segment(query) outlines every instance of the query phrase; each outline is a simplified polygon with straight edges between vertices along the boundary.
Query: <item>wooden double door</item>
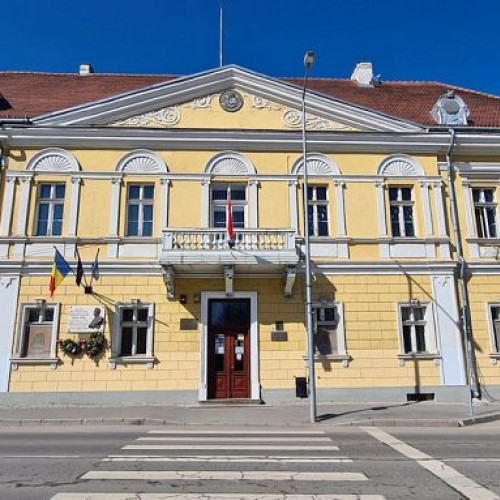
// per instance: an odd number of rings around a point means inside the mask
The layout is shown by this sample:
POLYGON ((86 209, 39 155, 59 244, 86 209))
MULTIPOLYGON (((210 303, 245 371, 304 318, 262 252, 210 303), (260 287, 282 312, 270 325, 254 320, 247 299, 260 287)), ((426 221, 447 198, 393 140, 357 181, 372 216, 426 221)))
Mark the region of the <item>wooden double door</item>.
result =
POLYGON ((208 399, 250 398, 250 299, 209 299, 208 336, 208 399))

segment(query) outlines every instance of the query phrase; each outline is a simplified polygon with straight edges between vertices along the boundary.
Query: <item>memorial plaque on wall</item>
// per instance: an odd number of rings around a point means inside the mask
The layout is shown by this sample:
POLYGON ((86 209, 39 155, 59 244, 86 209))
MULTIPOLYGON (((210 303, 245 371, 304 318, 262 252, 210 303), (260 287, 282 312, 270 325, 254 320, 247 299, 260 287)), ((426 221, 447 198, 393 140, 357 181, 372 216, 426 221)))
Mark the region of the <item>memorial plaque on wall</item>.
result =
POLYGON ((188 319, 184 318, 180 319, 180 330, 197 330, 198 328, 198 323, 196 319, 190 319, 188 319))
POLYGON ((103 330, 106 312, 104 306, 69 306, 68 325, 68 329, 69 333, 90 333, 103 330), (89 326, 94 324, 94 327, 89 326))

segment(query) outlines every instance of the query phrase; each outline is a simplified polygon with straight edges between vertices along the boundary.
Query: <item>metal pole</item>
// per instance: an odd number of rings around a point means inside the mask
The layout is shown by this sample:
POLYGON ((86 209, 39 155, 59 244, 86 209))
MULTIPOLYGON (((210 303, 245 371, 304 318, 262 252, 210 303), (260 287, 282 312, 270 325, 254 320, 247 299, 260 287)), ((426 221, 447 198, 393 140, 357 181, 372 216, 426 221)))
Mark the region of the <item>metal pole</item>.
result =
POLYGON ((308 180, 307 157, 306 118, 306 89, 309 72, 314 61, 314 53, 307 52, 304 60, 305 72, 302 95, 302 142, 303 164, 303 207, 305 250, 306 295, 306 313, 307 335, 308 365, 309 386, 310 420, 311 423, 316 423, 317 419, 316 390, 314 348, 313 316, 312 299, 312 280, 308 212, 308 180))
POLYGON ((219 25, 220 23, 219 29, 220 27, 219 34, 219 66, 222 67, 223 65, 223 0, 221 0, 220 2, 220 6, 219 25))
POLYGON ((481 393, 474 350, 470 314, 470 305, 467 284, 467 265, 463 251, 459 222, 454 180, 454 166, 451 157, 452 152, 455 142, 456 134, 454 129, 450 129, 450 144, 446 156, 450 199, 451 217, 459 266, 459 275, 462 299, 462 331, 465 338, 465 342, 470 390, 470 408, 471 416, 474 416, 472 401, 473 398, 480 397, 481 393))

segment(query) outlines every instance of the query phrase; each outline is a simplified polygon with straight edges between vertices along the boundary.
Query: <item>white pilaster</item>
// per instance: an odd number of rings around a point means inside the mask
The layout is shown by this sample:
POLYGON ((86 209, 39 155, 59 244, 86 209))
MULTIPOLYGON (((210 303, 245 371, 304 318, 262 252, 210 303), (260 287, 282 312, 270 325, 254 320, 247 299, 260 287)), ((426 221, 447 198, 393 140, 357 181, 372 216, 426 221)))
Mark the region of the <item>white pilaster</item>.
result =
POLYGON ((169 209, 169 194, 171 182, 170 180, 165 178, 161 178, 160 183, 162 187, 162 195, 161 218, 161 226, 162 230, 168 229, 169 209))
POLYGON ((462 184, 464 192, 464 197, 466 208, 467 221, 468 235, 469 238, 477 238, 477 233, 475 225, 473 216, 474 212, 474 206, 472 196, 472 191, 468 181, 464 180, 462 184))
POLYGON ((343 192, 345 183, 342 181, 334 181, 335 191, 336 191, 337 215, 337 225, 338 237, 342 237, 346 236, 346 225, 345 214, 344 197, 343 192))
POLYGON ((291 228, 298 232, 298 224, 299 226, 298 217, 297 189, 298 183, 297 179, 288 181, 289 189, 289 196, 290 218, 290 222, 291 228))
POLYGON ((78 177, 72 177, 71 180, 72 187, 71 191, 70 212, 68 236, 76 236, 77 232, 78 216, 79 209, 80 191, 82 179, 78 177))
MULTIPOLYGON (((378 216, 379 234, 381 238, 388 238, 386 212, 385 187, 385 180, 380 180, 376 182, 376 192, 377 200, 378 216)), ((389 245, 388 242, 382 242, 380 245, 380 254, 382 258, 388 258, 390 255, 389 245)))
POLYGON ((22 236, 26 236, 27 221, 32 182, 32 176, 21 176, 19 178, 21 185, 21 199, 19 215, 18 217, 17 234, 22 236))
POLYGON ((433 300, 436 305, 435 310, 436 326, 435 330, 438 337, 438 344, 442 358, 441 367, 441 381, 443 385, 466 385, 464 354, 462 344, 461 334, 459 326, 460 322, 457 300, 457 292, 455 286, 455 281, 453 275, 446 276, 431 276, 432 284, 433 300))
POLYGON ((10 228, 12 219, 13 208, 14 192, 16 180, 16 177, 12 176, 6 176, 6 191, 3 203, 1 220, 0 227, 0 236, 8 236, 10 232, 10 228))
MULTIPOLYGON (((474 205, 472 195, 472 191, 469 182, 465 178, 462 182, 463 187, 466 213, 467 220, 468 238, 477 238, 477 232, 474 220, 474 205)), ((479 258, 479 245, 476 243, 470 243, 469 248, 472 258, 479 258)))
POLYGON ((429 192, 430 185, 428 181, 422 181, 420 184, 422 189, 423 201, 424 228, 426 237, 431 237, 433 234, 433 228, 431 210, 431 206, 429 192))
MULTIPOLYGON (((423 203, 424 227, 425 235, 426 239, 433 236, 432 211, 431 207, 429 190, 430 188, 430 183, 427 181, 421 181, 420 185, 422 189, 423 203)), ((436 255, 436 251, 434 243, 425 243, 426 256, 429 258, 434 258, 436 255)))
POLYGON ((377 199, 378 215, 379 235, 382 237, 388 237, 387 227, 386 212, 385 189, 385 181, 376 181, 377 199))
POLYGON ((201 212, 202 210, 201 219, 201 228, 208 228, 210 225, 210 179, 202 179, 202 201, 201 212))
POLYGON ((123 180, 120 176, 119 178, 112 178, 112 187, 111 210, 110 227, 109 232, 110 236, 114 237, 118 236, 119 217, 120 209, 120 202, 121 188, 123 180))
MULTIPOLYGON (((120 211, 120 207, 121 187, 124 180, 120 177, 114 177, 112 181, 111 214, 110 221, 110 225, 109 234, 111 238, 118 238, 119 217, 120 211)), ((118 251, 118 243, 108 243, 108 257, 117 257, 118 251)))
MULTIPOLYGON (((443 238, 448 237, 446 227, 446 217, 443 198, 443 183, 440 181, 434 184, 435 203, 436 207, 437 221, 437 228, 439 238, 443 238)), ((441 257, 444 259, 450 259, 450 249, 449 244, 445 243, 440 244, 441 257)))
POLYGON ((258 227, 258 185, 259 187, 258 181, 253 179, 248 180, 249 192, 250 214, 249 221, 249 228, 253 229, 258 227))

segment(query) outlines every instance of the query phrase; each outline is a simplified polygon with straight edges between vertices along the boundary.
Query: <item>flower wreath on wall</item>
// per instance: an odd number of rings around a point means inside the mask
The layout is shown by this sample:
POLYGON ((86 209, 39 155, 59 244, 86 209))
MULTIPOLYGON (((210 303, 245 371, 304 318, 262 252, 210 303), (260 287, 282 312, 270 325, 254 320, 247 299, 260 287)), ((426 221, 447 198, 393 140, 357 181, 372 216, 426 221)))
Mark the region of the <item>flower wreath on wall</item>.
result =
POLYGON ((58 340, 58 344, 64 353, 65 354, 76 357, 83 352, 85 352, 89 358, 93 358, 99 355, 105 351, 107 344, 107 340, 102 332, 95 332, 90 335, 89 341, 80 339, 77 340, 69 338, 58 340))

